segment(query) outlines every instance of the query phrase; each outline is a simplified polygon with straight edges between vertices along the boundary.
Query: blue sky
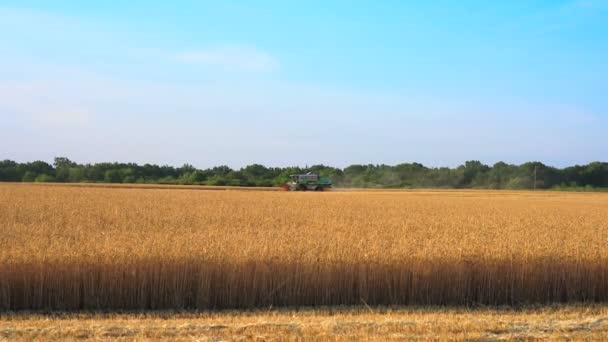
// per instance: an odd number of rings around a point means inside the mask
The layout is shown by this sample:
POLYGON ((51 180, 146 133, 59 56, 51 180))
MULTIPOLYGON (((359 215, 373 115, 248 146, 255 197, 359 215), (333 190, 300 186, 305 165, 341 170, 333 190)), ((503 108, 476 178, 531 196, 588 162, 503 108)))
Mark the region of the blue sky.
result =
POLYGON ((0 1, 0 158, 27 161, 63 155, 81 162, 118 161, 180 165, 187 162, 202 167, 224 164, 234 167, 255 163, 278 166, 320 163, 341 166, 357 163, 395 163, 416 161, 433 166, 453 166, 474 158, 490 164, 502 160, 516 164, 533 159, 560 166, 606 159, 608 152, 608 0, 540 1, 313 1, 299 2, 277 1, 0 1))

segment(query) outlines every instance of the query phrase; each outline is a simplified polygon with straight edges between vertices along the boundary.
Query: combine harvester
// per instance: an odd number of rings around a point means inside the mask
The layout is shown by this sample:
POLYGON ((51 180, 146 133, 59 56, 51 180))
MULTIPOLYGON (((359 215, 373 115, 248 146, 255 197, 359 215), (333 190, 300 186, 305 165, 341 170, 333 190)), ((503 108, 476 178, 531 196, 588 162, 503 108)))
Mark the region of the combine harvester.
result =
POLYGON ((331 189, 332 185, 331 179, 326 177, 319 177, 316 173, 309 172, 305 174, 298 174, 290 176, 291 180, 281 187, 287 191, 323 191, 331 189))

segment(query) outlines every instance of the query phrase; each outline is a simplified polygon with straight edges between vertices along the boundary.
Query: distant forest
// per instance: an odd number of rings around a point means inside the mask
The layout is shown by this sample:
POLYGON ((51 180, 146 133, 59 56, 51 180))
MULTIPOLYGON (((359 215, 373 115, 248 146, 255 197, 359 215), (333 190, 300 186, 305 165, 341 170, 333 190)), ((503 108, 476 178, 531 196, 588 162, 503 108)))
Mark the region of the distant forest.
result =
POLYGON ((591 190, 608 188, 608 162, 595 162, 585 165, 577 165, 561 169, 549 166, 539 162, 529 162, 519 165, 515 165, 499 162, 491 166, 475 161, 469 161, 455 168, 441 167, 427 167, 418 163, 405 163, 392 166, 388 165, 352 165, 343 169, 322 165, 314 165, 307 168, 293 167, 267 167, 256 163, 236 170, 226 166, 221 166, 205 169, 199 169, 187 164, 180 167, 164 166, 148 164, 140 165, 133 163, 109 163, 79 164, 63 157, 57 157, 52 164, 42 161, 22 163, 6 160, 0 162, 0 181, 11 182, 85 182, 205 185, 260 186, 278 186, 283 184, 289 179, 289 175, 312 171, 331 178, 335 187, 374 188, 469 188, 492 189, 533 189, 591 190))

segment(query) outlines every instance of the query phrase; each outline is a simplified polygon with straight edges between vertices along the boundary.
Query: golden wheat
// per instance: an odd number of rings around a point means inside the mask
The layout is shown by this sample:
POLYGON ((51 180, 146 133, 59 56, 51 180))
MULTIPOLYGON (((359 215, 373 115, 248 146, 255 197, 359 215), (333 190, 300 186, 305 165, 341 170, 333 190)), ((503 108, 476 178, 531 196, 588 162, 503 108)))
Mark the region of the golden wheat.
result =
POLYGON ((608 194, 596 194, 477 191, 356 192, 302 193, 242 191, 194 191, 186 189, 139 189, 45 186, 0 184, 0 310, 47 309, 103 309, 232 308, 292 305, 381 304, 510 304, 608 300, 608 194))

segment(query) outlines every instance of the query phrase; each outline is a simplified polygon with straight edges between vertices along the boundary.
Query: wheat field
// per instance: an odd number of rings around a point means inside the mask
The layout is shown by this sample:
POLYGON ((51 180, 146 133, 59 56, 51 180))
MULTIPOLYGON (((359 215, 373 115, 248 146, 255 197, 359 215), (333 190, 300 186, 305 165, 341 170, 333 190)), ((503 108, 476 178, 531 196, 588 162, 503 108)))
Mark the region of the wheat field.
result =
POLYGON ((39 310, 119 310, 210 309, 317 306, 324 305, 512 305, 565 302, 608 302, 608 194, 583 193, 475 191, 336 191, 324 193, 302 193, 259 191, 193 191, 189 189, 72 187, 17 184, 1 184, 0 189, 0 311, 39 310))

